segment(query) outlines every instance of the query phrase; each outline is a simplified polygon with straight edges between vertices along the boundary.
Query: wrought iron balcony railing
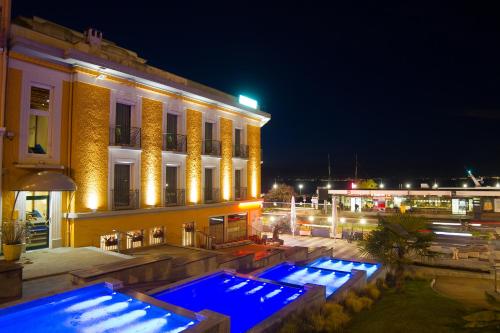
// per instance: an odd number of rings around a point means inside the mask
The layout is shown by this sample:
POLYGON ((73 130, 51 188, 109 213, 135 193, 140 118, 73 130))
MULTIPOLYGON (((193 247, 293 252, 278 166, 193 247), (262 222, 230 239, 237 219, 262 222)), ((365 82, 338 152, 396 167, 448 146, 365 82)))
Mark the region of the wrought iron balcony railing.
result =
POLYGON ((218 188, 205 188, 203 189, 204 199, 204 203, 210 203, 219 202, 220 200, 220 193, 218 188))
POLYGON ((122 190, 111 190, 111 194, 112 210, 124 210, 139 209, 139 190, 120 191, 122 190))
POLYGON ((205 155, 216 156, 220 156, 221 154, 221 142, 216 140, 206 140, 202 142, 202 154, 205 155))
POLYGON ((166 133, 164 134, 163 135, 163 150, 166 151, 170 151, 174 152, 185 153, 186 151, 187 143, 187 139, 186 135, 174 134, 170 133, 166 133))
POLYGON ((133 127, 116 126, 110 128, 110 146, 120 146, 136 148, 141 148, 141 128, 133 127))
POLYGON ((248 159, 248 145, 234 145, 233 148, 233 157, 243 158, 248 159))
POLYGON ((174 190, 167 188, 166 187, 164 194, 164 205, 167 206, 176 206, 185 205, 185 190, 183 189, 178 189, 174 190))
POLYGON ((247 188, 245 187, 235 187, 234 190, 234 199, 238 201, 241 200, 246 200, 247 198, 247 188))

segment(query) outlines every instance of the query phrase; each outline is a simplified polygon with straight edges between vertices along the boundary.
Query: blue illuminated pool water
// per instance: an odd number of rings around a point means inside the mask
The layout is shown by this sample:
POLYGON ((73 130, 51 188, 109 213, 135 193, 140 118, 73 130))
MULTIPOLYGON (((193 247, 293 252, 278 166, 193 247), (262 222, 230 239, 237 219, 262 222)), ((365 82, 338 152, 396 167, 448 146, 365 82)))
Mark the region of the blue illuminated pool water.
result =
POLYGON ((186 308, 196 312, 206 309, 230 316, 231 322, 231 332, 244 332, 270 316, 302 295, 304 291, 302 288, 278 285, 273 283, 267 283, 252 279, 243 278, 226 273, 217 273, 207 277, 152 295, 154 297, 160 300, 186 308))
POLYGON ((302 286, 308 283, 313 284, 321 285, 326 287, 326 295, 327 297, 333 294, 333 293, 350 279, 351 275, 350 273, 325 269, 316 268, 304 266, 298 266, 286 263, 283 263, 269 269, 260 274, 259 277, 262 278, 297 285, 302 286))
POLYGON ((110 332, 120 332, 124 333, 137 332, 180 332, 197 323, 197 321, 135 299, 127 295, 111 290, 103 283, 39 299, 0 310, 0 327, 2 332, 48 332, 52 333, 67 332, 99 333, 110 332))
POLYGON ((327 257, 323 257, 307 265, 310 267, 320 268, 327 269, 336 270, 345 272, 349 272, 353 269, 366 271, 368 278, 380 268, 380 264, 373 264, 347 260, 343 260, 327 257))

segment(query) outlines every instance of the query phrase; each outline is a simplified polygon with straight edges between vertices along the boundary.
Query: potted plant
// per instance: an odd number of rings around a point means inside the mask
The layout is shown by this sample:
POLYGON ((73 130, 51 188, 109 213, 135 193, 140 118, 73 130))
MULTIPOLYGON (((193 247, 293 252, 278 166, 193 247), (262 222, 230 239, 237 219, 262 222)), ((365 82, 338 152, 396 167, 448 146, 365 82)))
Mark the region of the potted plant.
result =
POLYGON ((27 233, 27 229, 25 224, 20 222, 16 222, 3 222, 1 227, 2 235, 2 248, 5 260, 10 261, 15 261, 19 260, 22 252, 23 246, 23 242, 25 241, 27 233))
POLYGON ((118 238, 112 235, 113 236, 105 237, 104 242, 105 240, 105 246, 108 247, 114 246, 118 245, 118 238))
POLYGON ((163 238, 164 236, 163 230, 160 228, 158 228, 154 230, 153 234, 153 238, 163 238))
POLYGON ((142 242, 143 240, 143 236, 142 232, 134 232, 132 235, 132 242, 140 242, 138 241, 142 242))

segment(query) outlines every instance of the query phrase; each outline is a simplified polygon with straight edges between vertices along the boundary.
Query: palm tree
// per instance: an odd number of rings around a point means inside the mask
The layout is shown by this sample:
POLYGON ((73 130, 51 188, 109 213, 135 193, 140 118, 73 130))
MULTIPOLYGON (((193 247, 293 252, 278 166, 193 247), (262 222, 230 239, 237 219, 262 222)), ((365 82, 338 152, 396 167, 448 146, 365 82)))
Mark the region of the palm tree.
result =
POLYGON ((368 235, 366 239, 362 241, 360 249, 363 254, 374 257, 387 267, 391 276, 393 277, 396 288, 401 289, 404 278, 405 266, 411 263, 410 256, 425 254, 433 238, 432 232, 425 232, 426 226, 426 222, 425 218, 406 214, 398 214, 387 216, 379 216, 378 227, 368 235))

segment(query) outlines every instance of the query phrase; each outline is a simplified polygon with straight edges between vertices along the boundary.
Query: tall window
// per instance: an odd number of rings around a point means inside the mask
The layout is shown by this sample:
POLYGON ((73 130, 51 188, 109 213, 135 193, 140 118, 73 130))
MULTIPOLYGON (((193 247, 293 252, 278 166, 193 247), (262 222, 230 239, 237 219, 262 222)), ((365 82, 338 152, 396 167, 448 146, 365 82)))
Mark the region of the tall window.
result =
POLYGON ((128 209, 131 205, 131 201, 130 192, 131 188, 130 184, 131 178, 131 169, 129 164, 114 164, 114 180, 113 199, 114 209, 128 209))
POLYGON ((204 196, 205 202, 209 202, 214 200, 213 185, 213 169, 209 168, 205 168, 205 181, 204 196))
POLYGON ((241 145, 241 129, 235 129, 235 144, 237 147, 241 145))
POLYGON ((50 89, 37 86, 31 86, 30 91, 30 103, 29 120, 28 143, 28 152, 35 154, 47 154, 49 141, 49 132, 50 102, 50 97, 51 93, 50 89))
POLYGON ((235 186, 234 192, 235 198, 236 199, 238 200, 242 198, 241 187, 241 170, 237 169, 235 172, 234 182, 235 186))
POLYGON ((119 145, 129 145, 131 142, 131 105, 124 104, 120 103, 116 103, 115 127, 115 143, 119 145))
POLYGON ((177 130, 178 132, 177 125, 177 115, 173 114, 167 113, 166 136, 166 149, 168 150, 172 150, 177 151, 178 143, 177 130))

